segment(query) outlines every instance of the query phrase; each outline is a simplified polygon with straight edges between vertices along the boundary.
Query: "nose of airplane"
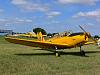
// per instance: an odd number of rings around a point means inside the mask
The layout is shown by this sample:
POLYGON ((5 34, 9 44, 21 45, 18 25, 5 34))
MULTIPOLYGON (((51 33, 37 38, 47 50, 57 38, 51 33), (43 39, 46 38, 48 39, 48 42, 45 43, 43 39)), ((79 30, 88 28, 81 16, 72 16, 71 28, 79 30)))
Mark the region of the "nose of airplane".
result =
POLYGON ((90 33, 86 32, 84 33, 85 37, 85 40, 88 40, 86 39, 91 37, 90 33))

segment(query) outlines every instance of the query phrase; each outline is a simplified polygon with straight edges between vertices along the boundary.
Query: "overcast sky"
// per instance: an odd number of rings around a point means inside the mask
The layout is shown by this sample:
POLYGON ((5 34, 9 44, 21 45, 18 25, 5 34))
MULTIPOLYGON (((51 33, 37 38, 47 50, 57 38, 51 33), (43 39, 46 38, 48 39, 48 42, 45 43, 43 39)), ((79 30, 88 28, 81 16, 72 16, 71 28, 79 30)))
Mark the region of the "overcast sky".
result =
POLYGON ((86 30, 87 31, 94 35, 100 35, 100 0, 0 0, 0 29, 10 29, 16 32, 25 32, 32 31, 33 28, 39 27, 43 28, 48 32, 61 32, 69 30, 71 30, 75 32, 82 31, 79 27, 79 25, 83 26, 86 30))

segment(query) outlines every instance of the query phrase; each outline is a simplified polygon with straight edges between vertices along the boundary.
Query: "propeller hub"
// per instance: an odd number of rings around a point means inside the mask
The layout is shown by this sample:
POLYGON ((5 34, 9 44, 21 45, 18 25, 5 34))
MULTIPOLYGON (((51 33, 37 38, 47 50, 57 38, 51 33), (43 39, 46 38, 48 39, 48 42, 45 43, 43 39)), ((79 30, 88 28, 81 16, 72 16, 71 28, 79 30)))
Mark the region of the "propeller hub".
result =
POLYGON ((92 35, 88 32, 84 32, 85 36, 87 36, 89 39, 91 36, 92 35))

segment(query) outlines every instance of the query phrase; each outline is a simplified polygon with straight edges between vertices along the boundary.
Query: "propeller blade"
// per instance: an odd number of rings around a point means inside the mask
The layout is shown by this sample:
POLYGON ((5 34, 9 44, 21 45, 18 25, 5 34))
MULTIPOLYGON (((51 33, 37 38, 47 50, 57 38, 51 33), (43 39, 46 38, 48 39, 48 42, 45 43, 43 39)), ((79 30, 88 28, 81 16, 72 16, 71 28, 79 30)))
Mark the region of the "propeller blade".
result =
POLYGON ((79 26, 84 32, 86 36, 91 37, 91 36, 83 27, 79 25, 79 26))
POLYGON ((92 39, 95 43, 98 41, 95 40, 94 39, 91 35, 91 34, 86 31, 83 27, 79 25, 79 27, 87 34, 85 35, 89 37, 88 38, 92 39))
POLYGON ((83 27, 79 25, 79 26, 83 31, 87 33, 83 27))

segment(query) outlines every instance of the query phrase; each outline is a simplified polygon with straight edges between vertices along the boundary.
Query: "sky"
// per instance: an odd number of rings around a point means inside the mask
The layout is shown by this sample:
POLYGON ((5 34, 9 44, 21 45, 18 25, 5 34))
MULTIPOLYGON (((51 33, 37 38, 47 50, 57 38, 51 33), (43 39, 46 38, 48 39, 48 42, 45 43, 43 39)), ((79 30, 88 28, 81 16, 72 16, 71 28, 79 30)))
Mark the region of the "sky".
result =
POLYGON ((4 29, 13 30, 15 32, 27 32, 32 31, 33 28, 39 27, 44 29, 48 32, 47 33, 59 32, 68 31, 78 32, 82 32, 82 31, 79 27, 80 24, 86 31, 91 33, 93 35, 100 35, 100 0, 0 0, 0 29, 4 29))

